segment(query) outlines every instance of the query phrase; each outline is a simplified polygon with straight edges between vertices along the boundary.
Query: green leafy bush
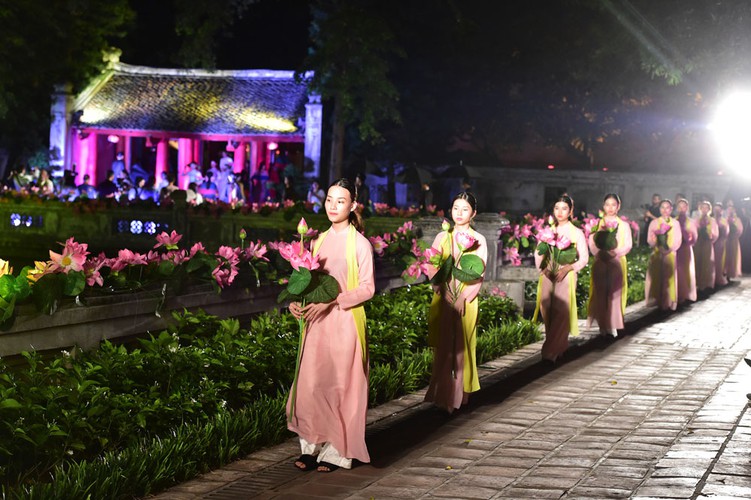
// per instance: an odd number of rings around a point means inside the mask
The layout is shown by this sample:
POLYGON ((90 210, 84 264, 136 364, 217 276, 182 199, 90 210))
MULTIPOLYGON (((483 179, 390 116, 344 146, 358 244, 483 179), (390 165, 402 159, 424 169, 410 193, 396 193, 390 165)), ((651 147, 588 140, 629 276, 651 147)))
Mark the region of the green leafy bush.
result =
MULTIPOLYGON (((105 341, 97 351, 65 353, 46 360, 34 353, 25 353, 25 364, 12 370, 0 364, 0 482, 7 498, 129 498, 162 488, 224 463, 261 445, 278 442, 287 436, 284 413, 287 390, 292 381, 297 347, 297 324, 289 313, 269 312, 255 317, 246 330, 234 319, 221 320, 208 314, 188 312, 174 315, 175 325, 128 348, 105 341), (40 478, 51 478, 51 482, 39 483, 40 478)), ((370 392, 371 404, 378 404, 424 386, 429 381, 432 352, 427 346, 427 312, 432 291, 428 285, 419 285, 376 296, 367 305, 371 361, 370 392)), ((503 354, 540 338, 534 325, 521 319, 510 300, 497 297, 481 297, 477 355, 480 362, 503 354)))

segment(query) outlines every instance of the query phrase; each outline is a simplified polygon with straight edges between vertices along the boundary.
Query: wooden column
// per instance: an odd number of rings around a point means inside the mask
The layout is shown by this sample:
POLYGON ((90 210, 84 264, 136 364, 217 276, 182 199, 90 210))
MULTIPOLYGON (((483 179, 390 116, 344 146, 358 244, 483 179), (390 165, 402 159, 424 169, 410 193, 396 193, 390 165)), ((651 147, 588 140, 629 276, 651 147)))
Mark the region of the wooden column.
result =
POLYGON ((184 138, 180 138, 178 141, 178 174, 177 185, 182 189, 186 189, 190 180, 187 175, 187 165, 193 161, 193 157, 194 149, 193 140, 184 138))
POLYGON ((168 172, 168 151, 169 147, 168 140, 166 137, 160 140, 157 144, 156 154, 155 175, 155 179, 157 183, 161 180, 162 172, 168 172))
POLYGON ((238 174, 244 171, 245 165, 245 154, 246 142, 240 142, 238 146, 234 148, 233 169, 234 173, 238 174))

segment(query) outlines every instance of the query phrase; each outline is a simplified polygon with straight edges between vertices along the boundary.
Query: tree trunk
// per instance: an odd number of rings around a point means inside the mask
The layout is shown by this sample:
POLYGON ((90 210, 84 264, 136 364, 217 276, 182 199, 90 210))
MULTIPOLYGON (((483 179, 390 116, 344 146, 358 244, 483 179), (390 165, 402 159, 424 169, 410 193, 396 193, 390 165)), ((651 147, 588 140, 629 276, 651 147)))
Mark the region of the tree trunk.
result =
POLYGON ((329 185, 342 177, 345 128, 345 124, 342 115, 342 107, 340 98, 334 98, 333 125, 330 160, 329 171, 329 185))

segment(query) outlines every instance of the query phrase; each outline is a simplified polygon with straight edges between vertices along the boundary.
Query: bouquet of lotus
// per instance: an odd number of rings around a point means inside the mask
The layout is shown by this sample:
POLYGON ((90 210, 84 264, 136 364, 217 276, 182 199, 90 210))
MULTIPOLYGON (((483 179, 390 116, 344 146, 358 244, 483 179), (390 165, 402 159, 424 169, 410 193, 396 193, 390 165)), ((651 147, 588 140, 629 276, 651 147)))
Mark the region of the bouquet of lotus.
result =
POLYGON ((657 244, 656 246, 661 249, 670 250, 667 242, 668 233, 672 227, 671 225, 661 220, 659 225, 655 231, 657 244))
POLYGON ((702 240, 706 240, 710 239, 710 228, 709 221, 707 217, 702 217, 699 222, 698 233, 698 238, 702 240))
POLYGON ((731 218, 728 218, 729 234, 734 236, 738 234, 737 218, 733 217, 729 217, 731 218))
POLYGON ((311 251, 305 248, 304 237, 309 228, 303 217, 298 225, 297 231, 300 236, 300 241, 292 243, 280 243, 277 248, 281 256, 291 264, 293 270, 287 281, 287 286, 279 295, 277 299, 279 303, 287 301, 297 301, 303 303, 327 303, 332 301, 339 295, 339 285, 335 278, 319 270, 318 256, 313 256, 311 251))
POLYGON ((593 240, 597 248, 601 250, 608 251, 615 249, 617 246, 617 241, 616 237, 618 225, 618 221, 606 221, 603 219, 599 225, 599 229, 593 234, 593 240))
POLYGON ((576 247, 567 236, 559 234, 549 227, 547 227, 538 232, 538 240, 537 251, 543 258, 539 269, 549 269, 551 273, 556 274, 561 266, 573 264, 578 258, 576 247))
POLYGON ((477 246, 477 240, 471 234, 464 232, 459 232, 455 234, 449 233, 452 240, 452 248, 454 240, 461 253, 456 260, 450 254, 445 260, 438 262, 435 260, 440 258, 440 254, 436 254, 431 253, 428 257, 435 263, 438 270, 431 281, 435 285, 440 285, 444 283, 449 283, 448 290, 452 297, 455 304, 465 284, 480 279, 484 270, 484 264, 481 258, 473 254, 465 253, 472 250, 477 246), (450 283, 453 279, 458 283, 452 288, 450 283))

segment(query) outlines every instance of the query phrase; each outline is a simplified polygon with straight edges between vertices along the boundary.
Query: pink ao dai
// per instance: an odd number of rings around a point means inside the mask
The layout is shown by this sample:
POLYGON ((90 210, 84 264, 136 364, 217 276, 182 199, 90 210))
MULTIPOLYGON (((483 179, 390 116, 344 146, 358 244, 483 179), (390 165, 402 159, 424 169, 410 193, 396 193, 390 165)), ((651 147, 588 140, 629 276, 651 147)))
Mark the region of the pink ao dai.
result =
POLYGON ((718 226, 719 234, 713 245, 715 258, 715 287, 719 286, 723 286, 728 283, 725 270, 727 241, 728 239, 729 227, 727 219, 723 217, 718 217, 716 220, 718 226))
MULTIPOLYGON (((568 339, 569 333, 579 333, 571 327, 578 321, 577 310, 577 304, 571 300, 571 288, 576 289, 577 273, 588 264, 589 255, 586 239, 583 232, 568 221, 567 223, 557 226, 557 234, 566 236, 576 247, 578 258, 572 265, 572 269, 561 282, 553 282, 543 272, 540 277, 537 301, 545 327, 545 340, 542 347, 542 355, 543 359, 554 361, 568 349, 568 339)), ((542 260, 542 256, 535 252, 535 264, 539 270, 542 260)))
POLYGON ((726 245, 726 255, 725 270, 727 278, 736 278, 740 277, 742 273, 741 268, 741 258, 740 237, 743 232, 743 225, 741 220, 736 216, 732 216, 728 218, 728 224, 729 230, 726 245))
POLYGON ((697 291, 701 291, 709 289, 714 289, 715 283, 715 263, 714 244, 719 236, 719 228, 713 217, 707 216, 701 216, 694 221, 697 227, 698 236, 694 249, 697 291))
POLYGON ((595 230, 588 237, 589 249, 595 258, 591 269, 590 296, 588 306, 588 326, 595 320, 601 330, 624 329, 624 313, 627 278, 626 273, 626 256, 632 248, 632 234, 629 224, 616 216, 618 225, 616 233, 617 247, 611 250, 602 250, 597 247, 594 241, 595 230))
MULTIPOLYGON (((365 347, 360 344, 353 314, 350 310, 373 297, 375 289, 372 246, 361 233, 356 233, 356 252, 359 286, 347 291, 347 267, 346 250, 349 227, 337 233, 332 227, 322 243, 318 252, 322 269, 337 280, 341 291, 331 309, 323 316, 307 323, 297 385, 297 399, 294 416, 287 427, 311 444, 330 443, 343 457, 366 462, 370 461, 365 441, 365 431, 368 396, 368 380, 367 365, 363 363, 363 351, 365 347)), ((289 416, 290 404, 288 400, 287 411, 289 416)))
POLYGON ((660 216, 651 222, 648 229, 647 242, 654 250, 650 257, 648 269, 645 281, 646 306, 658 306, 661 310, 677 309, 677 290, 676 253, 682 242, 681 230, 677 220, 671 217, 667 221, 660 216), (660 248, 656 245, 658 241, 657 234, 658 227, 662 224, 669 224, 671 228, 667 233, 667 248, 660 248))
POLYGON ((688 300, 693 301, 697 301, 697 292, 695 272, 695 264, 693 248, 697 241, 698 237, 698 230, 695 222, 684 215, 680 215, 677 219, 681 229, 682 242, 676 253, 677 295, 677 300, 679 304, 688 300))

